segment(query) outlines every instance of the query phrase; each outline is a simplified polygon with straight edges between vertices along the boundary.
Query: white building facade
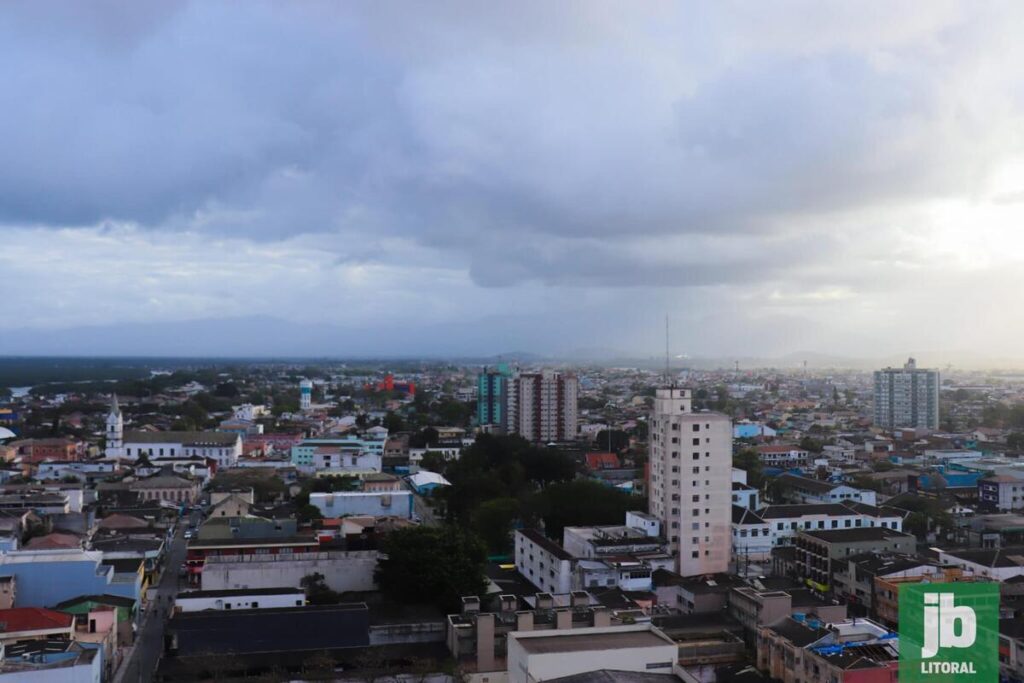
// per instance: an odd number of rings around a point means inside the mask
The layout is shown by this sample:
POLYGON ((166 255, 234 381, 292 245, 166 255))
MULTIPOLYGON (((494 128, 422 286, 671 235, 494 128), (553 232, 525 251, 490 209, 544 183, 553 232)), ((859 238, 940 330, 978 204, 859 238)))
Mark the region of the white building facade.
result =
POLYGON ((728 416, 707 412, 693 413, 690 390, 671 387, 657 389, 649 426, 650 450, 649 512, 660 520, 671 551, 678 556, 678 572, 684 576, 695 576, 728 571, 731 554, 732 490, 732 424, 728 416))

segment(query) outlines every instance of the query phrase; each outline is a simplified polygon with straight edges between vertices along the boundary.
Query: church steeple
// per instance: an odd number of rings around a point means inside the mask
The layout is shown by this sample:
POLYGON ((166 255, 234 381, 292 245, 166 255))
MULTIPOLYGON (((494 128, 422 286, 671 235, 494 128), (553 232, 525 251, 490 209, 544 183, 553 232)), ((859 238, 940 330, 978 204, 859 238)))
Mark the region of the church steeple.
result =
POLYGON ((121 451, 123 443, 123 416, 120 409, 116 394, 112 395, 110 411, 106 419, 106 456, 113 457, 121 455, 121 451))

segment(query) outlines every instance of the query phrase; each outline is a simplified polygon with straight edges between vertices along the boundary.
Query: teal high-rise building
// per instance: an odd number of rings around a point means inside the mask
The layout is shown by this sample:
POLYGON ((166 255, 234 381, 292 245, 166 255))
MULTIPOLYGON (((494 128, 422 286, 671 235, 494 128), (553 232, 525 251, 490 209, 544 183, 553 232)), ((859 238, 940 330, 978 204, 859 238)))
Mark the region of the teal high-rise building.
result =
POLYGON ((506 433, 508 429, 508 401, 511 372, 506 364, 499 364, 496 369, 486 368, 478 375, 477 398, 477 424, 482 427, 487 426, 493 431, 500 433, 506 433))

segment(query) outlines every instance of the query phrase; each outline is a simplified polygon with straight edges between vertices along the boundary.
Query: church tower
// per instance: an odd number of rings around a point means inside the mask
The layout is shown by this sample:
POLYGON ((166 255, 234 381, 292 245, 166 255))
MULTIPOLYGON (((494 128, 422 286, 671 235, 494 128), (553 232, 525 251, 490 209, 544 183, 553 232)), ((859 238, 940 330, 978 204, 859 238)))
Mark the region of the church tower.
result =
POLYGON ((118 402, 116 394, 112 397, 110 412, 106 419, 106 448, 105 453, 107 457, 116 457, 121 455, 123 443, 123 417, 118 402))

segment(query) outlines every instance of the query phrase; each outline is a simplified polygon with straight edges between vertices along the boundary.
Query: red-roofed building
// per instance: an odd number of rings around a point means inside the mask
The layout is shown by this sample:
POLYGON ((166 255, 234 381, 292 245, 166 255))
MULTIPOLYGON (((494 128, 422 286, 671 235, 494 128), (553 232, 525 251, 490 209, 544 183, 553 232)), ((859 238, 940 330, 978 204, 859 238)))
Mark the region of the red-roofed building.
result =
POLYGON ((71 639, 74 631, 74 615, 48 609, 35 607, 23 607, 0 610, 0 642, 6 645, 19 642, 55 637, 71 639))
POLYGON ((589 452, 585 456, 587 470, 619 469, 621 465, 620 459, 616 454, 608 452, 589 452))
POLYGON ((46 535, 33 538, 24 546, 25 550, 78 549, 82 549, 82 540, 79 536, 72 534, 58 532, 54 532, 46 535))
POLYGON ((808 465, 811 457, 809 451, 802 449, 798 445, 786 444, 758 446, 756 450, 763 465, 770 467, 779 467, 783 468, 800 467, 808 465))

